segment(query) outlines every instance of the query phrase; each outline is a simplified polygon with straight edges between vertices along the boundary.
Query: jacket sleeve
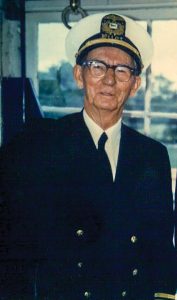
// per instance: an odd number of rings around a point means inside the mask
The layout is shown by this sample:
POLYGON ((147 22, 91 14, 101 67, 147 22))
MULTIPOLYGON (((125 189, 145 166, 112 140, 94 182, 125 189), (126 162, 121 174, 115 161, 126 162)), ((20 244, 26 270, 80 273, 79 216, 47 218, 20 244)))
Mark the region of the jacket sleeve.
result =
POLYGON ((155 226, 154 231, 152 235, 154 238, 154 259, 155 257, 154 266, 154 276, 156 284, 155 285, 154 292, 155 290, 154 297, 155 300, 170 299, 175 299, 175 296, 177 288, 177 258, 174 247, 174 221, 173 202, 171 178, 171 169, 168 154, 166 148, 162 146, 162 153, 158 163, 159 165, 159 186, 156 187, 160 195, 159 199, 159 203, 157 205, 158 209, 158 213, 153 216, 155 226))
POLYGON ((14 145, 9 145, 1 147, 0 152, 0 299, 8 299, 6 300, 19 299, 23 295, 25 299, 33 299, 34 283, 35 273, 35 269, 34 262, 27 259, 19 259, 19 253, 12 251, 16 246, 11 233, 13 228, 16 224, 11 220, 11 208, 9 204, 9 199, 15 202, 15 197, 9 197, 9 191, 13 195, 14 191, 12 191, 13 182, 18 175, 18 171, 19 170, 15 169, 11 172, 8 170, 12 170, 11 166, 17 157, 16 155, 18 150, 19 156, 20 154, 19 147, 14 148, 14 145), (28 296, 31 295, 31 298, 28 296))

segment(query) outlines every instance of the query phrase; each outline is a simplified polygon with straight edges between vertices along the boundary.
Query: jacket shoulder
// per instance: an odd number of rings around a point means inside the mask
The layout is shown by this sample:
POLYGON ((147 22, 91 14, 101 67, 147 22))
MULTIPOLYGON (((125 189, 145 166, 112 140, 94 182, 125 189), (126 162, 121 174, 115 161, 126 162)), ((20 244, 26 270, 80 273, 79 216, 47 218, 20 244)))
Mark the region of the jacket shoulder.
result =
POLYGON ((67 133, 70 133, 75 130, 76 124, 78 124, 78 120, 82 118, 81 117, 79 113, 75 113, 75 114, 68 115, 59 119, 42 118, 40 119, 33 119, 26 123, 20 131, 12 138, 11 138, 7 144, 1 146, 1 150, 10 146, 20 144, 18 145, 26 144, 34 142, 34 143, 39 142, 45 142, 53 140, 56 136, 63 135, 63 134, 67 135, 67 133))
POLYGON ((124 124, 122 126, 122 134, 129 137, 131 141, 133 141, 134 145, 136 143, 139 145, 143 145, 143 147, 153 149, 157 149, 157 150, 161 149, 162 151, 166 149, 166 146, 164 145, 160 142, 135 130, 124 124))

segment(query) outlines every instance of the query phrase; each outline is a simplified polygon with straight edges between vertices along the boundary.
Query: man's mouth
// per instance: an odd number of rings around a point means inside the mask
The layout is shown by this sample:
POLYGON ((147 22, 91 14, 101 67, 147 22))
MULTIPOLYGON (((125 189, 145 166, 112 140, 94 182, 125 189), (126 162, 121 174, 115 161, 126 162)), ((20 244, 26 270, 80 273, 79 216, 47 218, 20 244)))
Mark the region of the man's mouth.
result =
POLYGON ((101 92, 101 95, 110 97, 114 96, 114 94, 110 92, 101 92))

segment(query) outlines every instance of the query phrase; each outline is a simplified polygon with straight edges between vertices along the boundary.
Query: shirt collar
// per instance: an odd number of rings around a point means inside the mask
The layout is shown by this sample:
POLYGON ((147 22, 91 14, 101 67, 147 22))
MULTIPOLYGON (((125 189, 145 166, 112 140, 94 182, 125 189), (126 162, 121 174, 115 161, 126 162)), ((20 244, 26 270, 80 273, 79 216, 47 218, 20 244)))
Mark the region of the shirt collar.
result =
MULTIPOLYGON (((98 147, 98 141, 101 135, 104 131, 103 129, 92 120, 84 109, 83 112, 83 117, 87 127, 88 127, 89 130, 94 142, 96 147, 98 147)), ((108 137, 109 141, 113 144, 117 143, 120 139, 121 127, 121 118, 118 122, 106 130, 105 131, 108 137)))

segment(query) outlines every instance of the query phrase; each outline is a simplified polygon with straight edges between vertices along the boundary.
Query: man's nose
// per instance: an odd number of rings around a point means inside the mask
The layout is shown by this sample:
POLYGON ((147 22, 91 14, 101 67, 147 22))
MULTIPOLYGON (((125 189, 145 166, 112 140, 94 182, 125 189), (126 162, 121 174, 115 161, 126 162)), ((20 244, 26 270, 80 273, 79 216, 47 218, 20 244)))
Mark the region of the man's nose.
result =
POLYGON ((116 81, 115 75, 115 71, 111 68, 108 68, 104 77, 103 78, 103 82, 106 84, 110 85, 114 85, 116 81))

